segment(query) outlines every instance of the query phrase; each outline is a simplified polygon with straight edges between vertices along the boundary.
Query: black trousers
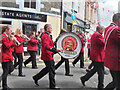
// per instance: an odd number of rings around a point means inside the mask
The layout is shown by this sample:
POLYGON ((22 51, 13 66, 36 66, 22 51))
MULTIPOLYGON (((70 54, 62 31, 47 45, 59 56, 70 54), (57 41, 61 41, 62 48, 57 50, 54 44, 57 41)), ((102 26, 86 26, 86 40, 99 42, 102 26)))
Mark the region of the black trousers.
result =
POLYGON ((93 61, 92 61, 90 65, 87 67, 90 69, 94 66, 93 61))
POLYGON ((79 56, 71 63, 76 64, 80 59, 80 68, 83 68, 84 66, 84 53, 80 53, 79 56))
POLYGON ((88 47, 88 58, 90 55, 90 49, 88 47))
POLYGON ((110 70, 110 71, 113 81, 108 84, 105 88, 105 89, 114 90, 112 89, 116 88, 116 90, 120 90, 120 71, 114 71, 110 70))
POLYGON ((30 55, 30 57, 24 62, 26 65, 31 62, 32 62, 32 68, 33 68, 37 67, 36 60, 36 51, 28 51, 30 55))
POLYGON ((18 69, 19 73, 19 75, 22 75, 22 70, 23 64, 22 66, 23 61, 23 57, 22 53, 16 53, 17 59, 18 57, 18 63, 17 61, 14 65, 14 68, 18 66, 19 65, 18 69))
POLYGON ((55 86, 55 73, 54 60, 50 61, 44 61, 44 62, 46 66, 46 67, 42 69, 39 73, 34 76, 33 76, 35 80, 39 80, 40 79, 44 76, 49 72, 49 86, 50 88, 54 88, 55 86))
POLYGON ((93 61, 93 65, 94 65, 93 69, 89 70, 91 71, 89 72, 84 76, 83 77, 84 80, 86 81, 90 79, 97 71, 98 75, 98 87, 99 89, 103 89, 104 87, 104 63, 102 62, 97 62, 93 61))
POLYGON ((12 52, 12 54, 14 58, 14 64, 17 63, 17 56, 15 52, 12 52))
POLYGON ((61 66, 64 61, 65 63, 65 69, 66 73, 64 74, 69 74, 70 72, 69 63, 68 59, 61 57, 61 60, 55 65, 55 69, 57 69, 61 66))
POLYGON ((12 72, 14 69, 14 68, 13 64, 11 60, 8 61, 10 62, 2 62, 2 67, 3 71, 2 78, 2 87, 5 88, 7 87, 7 78, 8 74, 12 72))

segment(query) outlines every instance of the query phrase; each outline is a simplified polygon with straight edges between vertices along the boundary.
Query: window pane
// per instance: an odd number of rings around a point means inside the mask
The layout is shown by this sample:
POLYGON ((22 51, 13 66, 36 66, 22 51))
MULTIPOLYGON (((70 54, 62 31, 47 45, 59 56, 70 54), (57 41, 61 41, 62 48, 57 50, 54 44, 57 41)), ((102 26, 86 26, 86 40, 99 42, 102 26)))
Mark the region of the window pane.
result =
POLYGON ((37 9, 36 8, 36 0, 31 0, 31 8, 37 9))
POLYGON ((25 7, 29 8, 29 4, 30 4, 29 0, 24 0, 24 7, 25 7))

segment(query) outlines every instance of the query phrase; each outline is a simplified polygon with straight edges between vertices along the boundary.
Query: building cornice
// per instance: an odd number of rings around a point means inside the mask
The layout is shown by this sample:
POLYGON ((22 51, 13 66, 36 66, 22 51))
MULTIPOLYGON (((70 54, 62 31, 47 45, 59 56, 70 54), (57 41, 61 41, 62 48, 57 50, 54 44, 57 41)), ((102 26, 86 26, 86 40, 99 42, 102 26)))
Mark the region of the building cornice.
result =
POLYGON ((50 13, 42 12, 34 11, 34 12, 31 10, 27 10, 21 9, 23 10, 16 8, 4 7, 0 7, 0 9, 10 10, 17 11, 15 10, 20 11, 27 12, 40 14, 49 15, 50 16, 61 17, 61 15, 52 14, 50 13))

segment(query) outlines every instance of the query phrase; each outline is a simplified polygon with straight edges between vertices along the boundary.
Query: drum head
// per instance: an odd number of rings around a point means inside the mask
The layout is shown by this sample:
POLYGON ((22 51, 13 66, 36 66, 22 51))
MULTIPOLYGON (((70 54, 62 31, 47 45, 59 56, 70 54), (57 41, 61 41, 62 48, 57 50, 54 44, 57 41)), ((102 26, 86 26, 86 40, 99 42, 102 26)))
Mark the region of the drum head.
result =
POLYGON ((67 32, 67 33, 60 34, 60 36, 58 38, 56 45, 56 47, 64 51, 59 52, 59 54, 64 58, 70 59, 74 58, 79 55, 80 52, 82 48, 82 44, 81 40, 77 34, 76 36, 76 34, 71 32, 67 32))

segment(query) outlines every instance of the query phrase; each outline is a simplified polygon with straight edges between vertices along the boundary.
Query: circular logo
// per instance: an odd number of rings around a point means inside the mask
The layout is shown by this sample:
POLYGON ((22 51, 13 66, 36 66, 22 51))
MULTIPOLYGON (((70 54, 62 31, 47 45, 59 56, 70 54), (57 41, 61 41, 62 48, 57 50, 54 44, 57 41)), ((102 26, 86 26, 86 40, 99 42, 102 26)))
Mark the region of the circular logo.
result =
POLYGON ((76 49, 77 45, 77 41, 74 37, 70 36, 68 36, 64 38, 62 42, 62 46, 64 50, 67 50, 72 51, 76 49))
POLYGON ((57 40, 56 47, 62 50, 61 52, 58 52, 61 56, 67 59, 72 59, 79 55, 80 51, 81 51, 82 47, 81 39, 79 38, 80 37, 75 34, 76 33, 69 32, 64 33, 60 34, 57 40))

